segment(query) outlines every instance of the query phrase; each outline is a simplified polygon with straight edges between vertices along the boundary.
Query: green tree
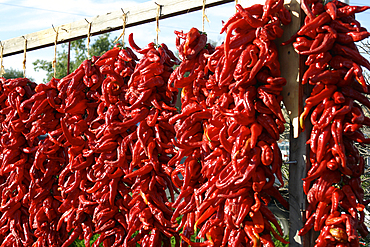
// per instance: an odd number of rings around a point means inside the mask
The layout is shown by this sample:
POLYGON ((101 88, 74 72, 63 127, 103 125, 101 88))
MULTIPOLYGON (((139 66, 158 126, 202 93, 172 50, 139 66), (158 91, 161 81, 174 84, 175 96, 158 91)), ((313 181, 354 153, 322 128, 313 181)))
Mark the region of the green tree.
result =
MULTIPOLYGON (((87 54, 86 39, 79 39, 71 42, 71 49, 70 70, 71 72, 78 68, 81 63, 88 58, 87 54)), ((100 56, 107 51, 113 47, 113 40, 109 40, 109 34, 103 34, 99 36, 94 42, 90 44, 89 55, 92 56, 100 56)), ((62 44, 62 50, 60 51, 57 50, 56 65, 56 78, 62 78, 67 75, 68 57, 68 44, 62 44)), ((35 71, 43 70, 47 72, 47 76, 44 80, 45 83, 51 80, 54 75, 54 70, 52 66, 52 61, 42 60, 38 59, 33 63, 35 71)))
MULTIPOLYGON (((9 69, 5 69, 5 74, 2 76, 7 79, 21 78, 25 77, 23 75, 23 71, 11 68, 9 69)), ((33 80, 33 79, 28 77, 32 82, 33 80)))

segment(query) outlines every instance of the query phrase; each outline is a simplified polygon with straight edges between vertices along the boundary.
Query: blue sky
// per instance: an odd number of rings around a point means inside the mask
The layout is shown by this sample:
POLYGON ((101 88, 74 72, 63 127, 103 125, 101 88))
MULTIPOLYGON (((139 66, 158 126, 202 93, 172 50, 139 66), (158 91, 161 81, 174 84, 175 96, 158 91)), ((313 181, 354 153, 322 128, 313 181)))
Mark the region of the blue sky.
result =
MULTIPOLYGON (((107 0, 103 1, 89 0, 65 0, 61 1, 37 0, 25 0, 21 1, 7 0, 0 0, 0 41, 5 40, 49 28, 53 25, 57 26, 86 18, 87 20, 91 17, 122 9, 128 6, 149 1, 146 0, 131 0, 127 1, 117 0, 107 0)), ((166 43, 174 52, 175 48, 175 39, 174 30, 181 30, 188 31, 192 26, 202 29, 202 16, 200 11, 190 13, 160 21, 160 25, 159 42, 166 43)), ((215 7, 209 8, 205 11, 210 21, 204 25, 209 38, 220 43, 224 36, 219 34, 222 24, 222 20, 226 21, 231 15, 235 13, 234 3, 230 3, 215 7)), ((36 59, 43 59, 52 61, 54 56, 54 48, 50 47, 27 53, 26 75, 33 78, 38 84, 45 77, 45 73, 34 71, 32 64, 36 59)), ((155 22, 126 29, 126 34, 130 33, 134 33, 134 38, 140 46, 144 46, 155 39, 155 22)), ((23 54, 4 58, 4 68, 22 69, 23 54)), ((363 26, 370 30, 370 11, 356 15, 356 17, 363 26)), ((355 0, 350 2, 351 5, 364 5, 369 4, 369 0, 355 0)), ((111 39, 119 35, 121 31, 116 31, 111 34, 111 39)), ((62 49, 59 45, 57 49, 62 49)))

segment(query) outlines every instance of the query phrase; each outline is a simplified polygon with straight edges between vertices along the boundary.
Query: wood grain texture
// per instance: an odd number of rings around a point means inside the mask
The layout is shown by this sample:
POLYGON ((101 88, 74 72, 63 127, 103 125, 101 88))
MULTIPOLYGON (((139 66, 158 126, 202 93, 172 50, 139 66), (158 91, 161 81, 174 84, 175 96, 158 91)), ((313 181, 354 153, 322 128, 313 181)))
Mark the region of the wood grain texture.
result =
POLYGON ((297 138, 300 132, 299 123, 299 116, 301 112, 302 106, 302 90, 300 84, 300 71, 299 54, 296 52, 291 44, 284 46, 280 46, 281 43, 286 41, 293 35, 298 31, 301 25, 301 15, 300 4, 299 0, 285 0, 285 7, 290 11, 292 18, 292 22, 288 25, 283 27, 284 33, 281 38, 277 40, 279 55, 279 60, 281 67, 281 71, 282 77, 287 78, 287 85, 283 89, 282 93, 284 100, 284 104, 288 112, 290 120, 292 124, 293 130, 293 137, 297 138))
POLYGON ((292 18, 292 22, 288 25, 283 27, 284 33, 282 37, 277 42, 279 54, 279 60, 281 67, 281 76, 287 79, 287 84, 283 89, 282 93, 284 104, 287 110, 290 122, 290 152, 289 157, 290 161, 296 161, 296 163, 289 164, 289 180, 288 184, 289 196, 289 221, 290 225, 289 232, 289 247, 310 246, 311 243, 308 243, 307 238, 298 236, 298 232, 303 226, 303 217, 306 201, 306 196, 304 195, 302 178, 306 176, 307 152, 306 142, 308 133, 306 131, 301 133, 299 125, 299 117, 302 111, 305 97, 303 88, 300 82, 301 80, 304 64, 300 57, 291 44, 284 46, 280 46, 281 43, 286 41, 300 29, 303 17, 300 6, 300 0, 284 0, 284 6, 290 11, 292 18))

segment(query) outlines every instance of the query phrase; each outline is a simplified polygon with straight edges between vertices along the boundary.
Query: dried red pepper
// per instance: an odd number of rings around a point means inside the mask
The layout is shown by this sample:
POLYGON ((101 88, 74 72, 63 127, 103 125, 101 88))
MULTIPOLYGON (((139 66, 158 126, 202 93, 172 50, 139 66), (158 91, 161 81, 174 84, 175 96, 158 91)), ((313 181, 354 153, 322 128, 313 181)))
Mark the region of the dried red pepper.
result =
MULTIPOLYGON (((310 2, 306 1, 301 8, 307 13, 304 26, 297 33, 295 46, 301 55, 309 55, 305 63, 310 66, 304 73, 302 84, 309 83, 315 86, 311 94, 307 99, 304 111, 300 117, 301 126, 304 127, 304 121, 312 109, 310 120, 313 125, 309 142, 311 151, 310 156, 311 167, 304 181, 304 191, 307 195, 308 203, 306 214, 307 221, 299 234, 304 235, 313 227, 315 231, 321 231, 315 246, 327 246, 344 244, 350 246, 359 246, 357 229, 360 229, 363 221, 356 213, 362 211, 364 207, 363 195, 358 177, 363 171, 363 160, 353 142, 369 143, 359 128, 366 122, 361 108, 354 100, 359 101, 363 107, 370 107, 369 102, 361 92, 368 93, 368 87, 363 77, 361 66, 369 68, 369 62, 361 56, 354 43, 368 36, 366 32, 354 18, 354 14, 368 9, 368 7, 349 6, 339 1, 332 1, 322 7, 315 1, 310 2), (312 15, 314 11, 316 18, 312 15)), ((362 237, 366 237, 367 231, 359 231, 362 237)))
MULTIPOLYGON (((261 198, 273 188, 275 179, 274 174, 282 181, 280 169, 282 160, 280 151, 276 142, 284 128, 284 118, 281 112, 279 95, 287 80, 280 77, 280 66, 277 60, 277 49, 272 40, 282 35, 279 18, 272 13, 283 12, 282 1, 269 1, 264 7, 257 5, 245 9, 237 5, 238 12, 226 22, 222 31, 226 32, 225 42, 213 50, 208 44, 193 57, 186 56, 184 47, 198 47, 202 33, 197 34, 193 28, 187 33, 177 32, 177 48, 184 60, 171 76, 169 86, 173 91, 177 87, 182 87, 182 113, 172 118, 169 123, 175 122, 176 138, 173 142, 178 149, 178 154, 169 161, 177 166, 172 175, 172 180, 182 191, 173 205, 176 213, 172 220, 180 213, 184 213, 180 226, 185 226, 182 235, 183 245, 210 246, 232 245, 234 243, 259 245, 262 238, 264 243, 271 244, 271 227, 266 227, 266 222, 277 223, 276 219, 266 206, 262 206, 261 198), (190 237, 197 229, 201 229, 196 237, 209 239, 201 244, 191 242, 190 237), (189 76, 184 76, 185 72, 189 72, 189 76), (218 235, 213 234, 218 231, 218 235)), ((286 200, 279 198, 286 207, 286 200)), ((285 16, 284 23, 290 19, 285 16)))

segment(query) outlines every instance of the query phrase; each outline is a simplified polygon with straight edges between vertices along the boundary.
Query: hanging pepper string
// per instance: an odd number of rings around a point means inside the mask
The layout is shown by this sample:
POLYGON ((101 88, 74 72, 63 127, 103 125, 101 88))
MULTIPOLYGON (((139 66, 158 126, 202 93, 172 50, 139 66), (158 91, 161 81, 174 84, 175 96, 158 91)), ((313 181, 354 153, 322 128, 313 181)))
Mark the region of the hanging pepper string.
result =
POLYGON ((24 41, 24 53, 23 68, 23 76, 26 77, 26 56, 27 44, 27 40, 23 35, 24 41))
POLYGON ((54 70, 54 78, 56 78, 56 61, 57 49, 57 45, 59 30, 59 26, 57 30, 55 30, 54 26, 52 26, 55 32, 56 32, 56 36, 54 44, 54 59, 52 63, 52 66, 54 70))
POLYGON ((127 20, 127 16, 128 12, 126 13, 122 10, 124 9, 121 9, 123 13, 123 30, 121 34, 114 42, 115 43, 117 43, 122 36, 122 45, 124 48, 124 41, 125 29, 127 20))
POLYGON ((206 19, 208 23, 209 21, 209 20, 206 14, 205 15, 205 10, 206 0, 203 0, 202 15, 202 29, 203 33, 205 29, 204 25, 206 19))
POLYGON ((92 22, 88 22, 86 18, 85 19, 88 24, 88 28, 87 41, 87 56, 89 60, 90 57, 89 48, 90 40, 91 32, 91 28, 92 22))
POLYGON ((2 43, 0 42, 1 49, 0 52, 0 61, 1 59, 0 64, 0 77, 2 77, 5 73, 5 71, 3 65, 3 52, 4 48, 2 43))
POLYGON ((159 20, 161 9, 161 5, 160 5, 157 3, 155 3, 157 6, 156 24, 156 42, 157 46, 159 43, 158 39, 159 35, 159 30, 160 32, 159 25, 159 20))

